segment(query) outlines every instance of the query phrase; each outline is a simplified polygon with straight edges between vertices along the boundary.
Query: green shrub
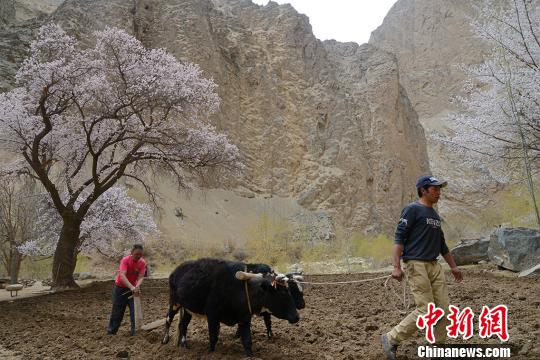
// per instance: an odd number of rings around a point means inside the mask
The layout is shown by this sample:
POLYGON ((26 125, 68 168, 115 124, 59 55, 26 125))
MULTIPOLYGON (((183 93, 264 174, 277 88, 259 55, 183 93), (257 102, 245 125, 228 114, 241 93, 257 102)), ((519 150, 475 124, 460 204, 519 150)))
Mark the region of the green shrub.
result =
POLYGON ((357 234, 352 236, 351 240, 352 250, 353 248, 352 256, 367 258, 375 262, 382 262, 387 259, 392 257, 393 245, 393 241, 388 236, 381 234, 374 236, 368 236, 357 234))

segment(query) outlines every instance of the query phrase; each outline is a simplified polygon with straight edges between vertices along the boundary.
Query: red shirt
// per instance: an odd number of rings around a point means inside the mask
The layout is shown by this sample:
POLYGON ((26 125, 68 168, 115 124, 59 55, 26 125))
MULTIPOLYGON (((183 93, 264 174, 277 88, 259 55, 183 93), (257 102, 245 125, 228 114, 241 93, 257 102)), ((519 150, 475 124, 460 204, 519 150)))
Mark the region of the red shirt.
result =
POLYGON ((134 261, 131 255, 129 255, 121 259, 118 274, 116 278, 115 283, 117 286, 125 288, 126 287, 121 279, 120 274, 121 270, 126 272, 126 276, 129 282, 135 287, 138 277, 145 274, 146 265, 145 260, 142 258, 136 261, 134 261))

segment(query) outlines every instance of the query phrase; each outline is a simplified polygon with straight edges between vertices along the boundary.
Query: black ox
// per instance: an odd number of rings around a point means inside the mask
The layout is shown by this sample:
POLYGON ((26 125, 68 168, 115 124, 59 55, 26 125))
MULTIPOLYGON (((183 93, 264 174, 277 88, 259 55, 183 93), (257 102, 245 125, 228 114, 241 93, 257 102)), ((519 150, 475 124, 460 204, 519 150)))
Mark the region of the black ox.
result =
MULTIPOLYGON (((300 310, 305 308, 305 302, 303 296, 303 290, 302 285, 297 281, 304 281, 300 274, 292 273, 288 273, 286 276, 290 292, 297 309, 300 310)), ((269 265, 260 263, 254 264, 246 264, 247 271, 251 273, 272 274, 277 275, 269 265)), ((264 321, 268 338, 270 339, 273 337, 271 317, 271 313, 268 309, 264 309, 259 315, 263 316, 264 321)), ((235 336, 240 337, 240 332, 239 328, 235 336)))
POLYGON ((287 320, 291 323, 299 322, 299 316, 288 286, 281 278, 268 274, 264 275, 247 274, 245 263, 206 258, 198 260, 185 262, 177 267, 171 274, 169 278, 170 298, 165 333, 162 342, 166 344, 169 340, 169 329, 175 315, 180 310, 181 317, 178 327, 178 346, 188 347, 187 338, 187 329, 193 313, 207 316, 210 346, 209 350, 214 351, 218 340, 220 323, 230 326, 238 324, 242 344, 247 355, 252 356, 252 345, 250 325, 252 314, 259 314, 266 308, 276 317, 287 320), (248 280, 241 281, 238 277, 248 280))

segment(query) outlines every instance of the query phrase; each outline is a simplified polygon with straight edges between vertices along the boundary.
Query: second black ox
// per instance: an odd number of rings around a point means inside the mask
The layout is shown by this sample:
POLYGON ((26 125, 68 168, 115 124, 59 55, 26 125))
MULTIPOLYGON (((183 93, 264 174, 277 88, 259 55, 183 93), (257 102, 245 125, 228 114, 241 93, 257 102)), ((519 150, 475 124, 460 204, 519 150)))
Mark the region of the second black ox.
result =
POLYGON ((230 326, 238 324, 241 339, 246 355, 252 356, 252 345, 250 324, 252 315, 260 313, 265 307, 276 317, 287 320, 291 323, 299 322, 299 316, 288 286, 273 275, 249 274, 245 273, 246 267, 245 263, 206 258, 198 260, 185 262, 177 267, 171 274, 169 278, 170 298, 164 337, 162 342, 166 344, 169 340, 169 329, 176 312, 181 311, 181 317, 178 327, 178 346, 187 347, 187 329, 193 313, 205 315, 208 323, 210 351, 214 351, 218 340, 220 323, 230 326), (239 274, 246 276, 250 279, 242 281, 237 278, 239 274))

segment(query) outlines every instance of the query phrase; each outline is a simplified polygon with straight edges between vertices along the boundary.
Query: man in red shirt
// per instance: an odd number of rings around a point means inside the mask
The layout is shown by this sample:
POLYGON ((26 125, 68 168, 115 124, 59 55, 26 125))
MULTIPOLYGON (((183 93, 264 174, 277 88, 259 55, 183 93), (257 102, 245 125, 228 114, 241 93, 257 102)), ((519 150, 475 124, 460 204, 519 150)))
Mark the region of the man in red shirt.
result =
POLYGON ((144 278, 146 267, 146 261, 142 258, 143 252, 143 245, 134 245, 130 255, 123 258, 120 262, 119 270, 115 282, 113 289, 113 303, 112 310, 107 332, 110 336, 116 334, 121 324, 127 304, 130 309, 131 330, 130 335, 135 335, 135 324, 134 301, 132 295, 137 297, 140 293, 140 287, 144 278))

